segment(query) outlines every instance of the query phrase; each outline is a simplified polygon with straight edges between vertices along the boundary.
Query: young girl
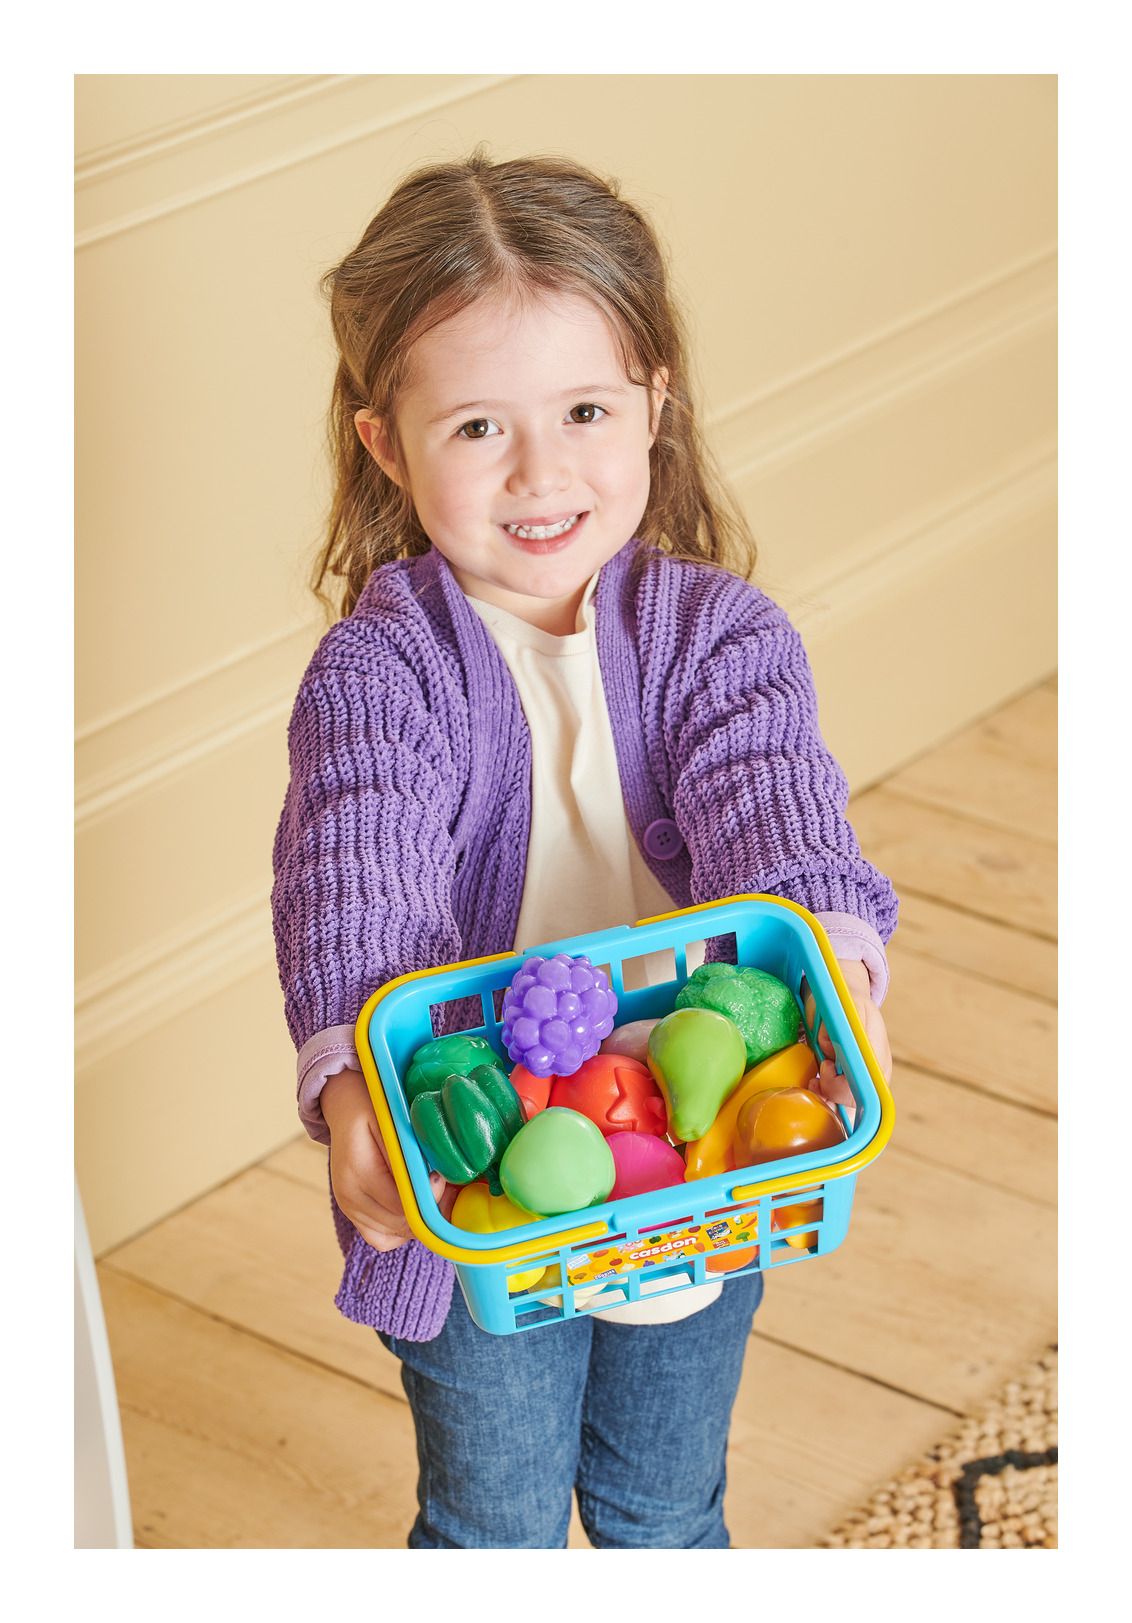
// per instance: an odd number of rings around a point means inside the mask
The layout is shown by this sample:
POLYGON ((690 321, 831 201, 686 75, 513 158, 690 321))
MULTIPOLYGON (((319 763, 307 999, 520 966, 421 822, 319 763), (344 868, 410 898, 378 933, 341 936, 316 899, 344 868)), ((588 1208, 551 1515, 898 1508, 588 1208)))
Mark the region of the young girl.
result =
MULTIPOLYGON (((346 1266, 336 1305, 398 1355, 416 1427, 420 1477, 410 1548, 564 1547, 573 1490, 592 1545, 627 1548, 726 1548, 722 1503, 727 1432, 762 1275, 741 1276, 506 1338, 481 1333, 469 1318, 449 1263, 410 1238, 353 1046, 353 1022, 372 991, 395 975, 596 930, 741 892, 779 893, 813 910, 824 923, 883 1069, 891 1066, 880 1010, 897 907, 890 883, 863 858, 846 818, 847 782, 821 739, 808 661, 787 616, 749 581, 755 550, 744 520, 711 478, 693 414, 684 339, 653 230, 613 186, 564 159, 491 161, 478 150, 468 161, 428 166, 405 179, 327 281, 339 357, 330 418, 338 487, 314 587, 344 581, 343 618, 325 635, 301 683, 289 729, 291 779, 275 843, 274 927, 288 1023, 298 1050, 298 1111, 311 1137, 329 1144, 334 1216, 346 1266)), ((457 1192, 434 1173, 432 1186, 446 1215, 457 1192)), ((839 1085, 828 1058, 821 1083, 832 1096, 839 1085)))

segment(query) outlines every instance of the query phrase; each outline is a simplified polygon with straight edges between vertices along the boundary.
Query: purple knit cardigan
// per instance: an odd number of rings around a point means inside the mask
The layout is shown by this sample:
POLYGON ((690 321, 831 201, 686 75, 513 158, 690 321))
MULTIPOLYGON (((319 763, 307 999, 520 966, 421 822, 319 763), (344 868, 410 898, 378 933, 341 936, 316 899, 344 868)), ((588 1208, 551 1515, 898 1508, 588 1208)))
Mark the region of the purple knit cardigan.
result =
MULTIPOLYGON (((351 1024, 374 989, 399 974, 512 949, 522 896, 530 818, 530 737, 512 677, 486 626, 469 604, 436 548, 424 556, 385 564, 371 575, 351 615, 326 633, 301 682, 289 728, 291 777, 274 845, 273 923, 288 1026, 297 1049, 326 1028, 351 1024)), ((635 538, 601 569, 595 600, 597 646, 627 817, 642 856, 679 908, 747 892, 779 893, 817 912, 840 912, 866 920, 886 942, 895 928, 897 904, 890 882, 864 859, 845 815, 848 783, 820 736, 812 678, 801 641, 782 610, 753 585, 723 570, 671 558, 635 538), (685 844, 662 859, 651 854, 644 833, 657 820, 674 821, 685 844)), ((335 1302, 345 1317, 405 1339, 426 1340, 440 1333, 455 1280, 452 1265, 415 1241, 379 1254, 356 1232, 330 1196, 346 1269, 335 1302)))

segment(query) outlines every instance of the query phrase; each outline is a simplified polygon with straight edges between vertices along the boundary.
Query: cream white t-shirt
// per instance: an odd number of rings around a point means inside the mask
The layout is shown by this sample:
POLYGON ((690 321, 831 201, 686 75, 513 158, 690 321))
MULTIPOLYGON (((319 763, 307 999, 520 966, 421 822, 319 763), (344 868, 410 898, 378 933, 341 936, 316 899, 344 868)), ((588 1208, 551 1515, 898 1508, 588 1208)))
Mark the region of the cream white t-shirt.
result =
MULTIPOLYGON (((560 636, 542 630, 490 603, 468 597, 495 641, 515 681, 531 738, 531 819, 524 887, 514 945, 521 952, 542 942, 609 928, 672 910, 675 905, 640 854, 625 814, 613 737, 597 654, 594 601, 598 575, 588 583, 572 634, 560 636)), ((720 1280, 699 1287, 601 1311, 603 1319, 626 1323, 672 1323, 710 1305, 723 1289, 720 1280)), ((653 953, 631 963, 624 972, 627 991, 668 979, 671 963, 666 954, 653 953)), ((698 964, 689 953, 689 974, 698 964)))

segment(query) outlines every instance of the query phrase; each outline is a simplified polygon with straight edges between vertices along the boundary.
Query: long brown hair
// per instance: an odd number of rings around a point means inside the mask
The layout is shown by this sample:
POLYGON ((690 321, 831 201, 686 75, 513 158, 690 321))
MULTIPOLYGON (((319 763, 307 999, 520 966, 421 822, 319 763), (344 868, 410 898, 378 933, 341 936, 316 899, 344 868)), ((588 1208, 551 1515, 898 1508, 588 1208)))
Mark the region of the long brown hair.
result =
POLYGON ((406 380, 411 346, 420 335, 491 292, 526 299, 545 291, 576 293, 593 300, 613 324, 629 380, 647 387, 655 370, 668 369, 667 393, 650 457, 651 489, 637 534, 664 552, 751 574, 757 549, 746 520, 701 438, 692 405, 684 325, 670 291, 667 268, 656 235, 642 215, 619 195, 619 187, 569 159, 547 156, 492 162, 481 144, 466 160, 422 166, 405 177, 344 259, 323 277, 339 356, 327 423, 336 485, 326 536, 312 575, 313 590, 333 614, 327 577, 341 579, 341 613, 350 613, 373 569, 388 560, 424 554, 430 545, 407 493, 384 473, 359 439, 353 416, 364 407, 385 418, 398 451, 394 404, 406 380))

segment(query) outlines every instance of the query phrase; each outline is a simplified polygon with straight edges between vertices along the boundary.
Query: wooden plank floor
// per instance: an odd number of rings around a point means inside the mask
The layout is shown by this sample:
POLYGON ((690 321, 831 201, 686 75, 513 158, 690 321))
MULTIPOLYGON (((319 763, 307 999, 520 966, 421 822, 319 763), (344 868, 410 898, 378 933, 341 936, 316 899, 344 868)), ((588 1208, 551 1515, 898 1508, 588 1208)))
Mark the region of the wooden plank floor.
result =
MULTIPOLYGON (((1051 679, 857 797, 850 811, 864 850, 891 875, 901 898, 901 923, 890 949, 893 988, 885 1007, 895 1055, 896 1134, 883 1156, 860 1177, 850 1234, 838 1253, 774 1276, 750 1341, 729 1451, 728 1520, 736 1547, 810 1547, 845 1513, 1056 1337, 1055 1120, 1056 687, 1051 679)), ((332 1306, 339 1257, 329 1218, 324 1151, 303 1137, 100 1260, 99 1270, 121 1406, 137 1544, 152 1547, 401 1547, 414 1510, 414 1434, 396 1363, 370 1332, 343 1321, 332 1306)), ((571 1547, 587 1545, 575 1515, 571 1547)))

